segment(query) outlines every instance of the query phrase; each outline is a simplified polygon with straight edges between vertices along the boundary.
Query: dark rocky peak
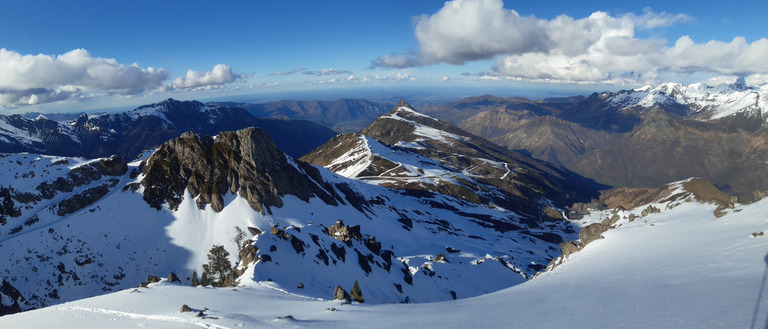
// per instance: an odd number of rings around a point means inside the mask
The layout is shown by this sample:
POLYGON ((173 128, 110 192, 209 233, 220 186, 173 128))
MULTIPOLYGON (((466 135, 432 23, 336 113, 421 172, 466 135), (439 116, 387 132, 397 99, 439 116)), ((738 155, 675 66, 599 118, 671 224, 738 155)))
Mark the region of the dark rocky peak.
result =
POLYGON ((160 210, 162 205, 167 203, 171 209, 177 209, 187 189, 192 197, 198 197, 198 207, 203 208, 208 204, 216 211, 223 210, 223 195, 235 193, 246 199, 254 210, 264 213, 271 207, 281 207, 283 203, 281 197, 285 195, 293 195, 305 201, 312 197, 319 197, 328 204, 337 204, 337 197, 332 188, 320 187, 323 181, 319 173, 315 168, 300 162, 296 162, 278 149, 265 131, 255 128, 247 128, 239 131, 219 133, 215 138, 190 132, 184 133, 181 137, 165 143, 151 156, 144 162, 142 172, 146 175, 141 183, 144 187, 144 199, 152 206, 160 210))
POLYGON ((396 106, 396 108, 405 107, 411 109, 413 109, 413 107, 403 99, 401 99, 396 106))
POLYGON ((362 134, 388 144, 393 145, 399 142, 412 142, 430 140, 437 140, 444 141, 447 139, 453 140, 465 138, 472 138, 472 136, 451 123, 439 120, 416 111, 405 101, 401 100, 395 108, 386 114, 382 115, 360 132, 362 134))
POLYGON ((198 101, 181 101, 171 98, 165 100, 155 104, 144 105, 137 108, 133 111, 140 111, 148 109, 153 109, 155 108, 162 112, 183 111, 188 111, 194 109, 198 109, 206 105, 198 101))

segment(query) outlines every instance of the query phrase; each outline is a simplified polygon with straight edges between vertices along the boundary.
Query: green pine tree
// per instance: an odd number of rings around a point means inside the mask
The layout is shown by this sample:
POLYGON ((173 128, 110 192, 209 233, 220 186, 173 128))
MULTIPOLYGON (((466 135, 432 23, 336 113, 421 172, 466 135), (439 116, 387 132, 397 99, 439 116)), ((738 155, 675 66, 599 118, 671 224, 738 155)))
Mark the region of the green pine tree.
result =
POLYGON ((209 286, 211 283, 206 273, 204 272, 203 271, 202 276, 200 283, 203 286, 209 286))
POLYGON ((199 281, 197 272, 195 271, 193 271, 193 273, 191 281, 191 285, 194 287, 196 287, 200 285, 200 281, 199 281))
POLYGON ((353 285, 352 289, 350 291, 350 296, 353 301, 361 303, 364 303, 364 299, 362 295, 362 293, 357 280, 356 280, 353 285))
POLYGON ((230 285, 229 279, 232 272, 232 266, 229 260, 229 252, 221 245, 214 245, 209 252, 208 257, 209 263, 203 265, 204 271, 208 276, 211 285, 219 287, 230 285))

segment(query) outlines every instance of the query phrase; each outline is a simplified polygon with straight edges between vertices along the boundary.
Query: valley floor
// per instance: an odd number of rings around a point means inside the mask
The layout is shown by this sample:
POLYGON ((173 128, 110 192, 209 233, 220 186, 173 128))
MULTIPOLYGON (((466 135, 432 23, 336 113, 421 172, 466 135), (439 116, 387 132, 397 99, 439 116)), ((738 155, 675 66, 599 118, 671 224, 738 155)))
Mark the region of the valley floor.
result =
MULTIPOLYGON (((687 203, 631 222, 621 221, 621 226, 603 234, 605 239, 594 241, 554 270, 522 284, 497 292, 477 297, 439 303, 374 305, 360 304, 341 305, 340 301, 320 300, 286 293, 272 282, 245 282, 238 288, 196 288, 162 283, 72 302, 0 318, 1 328, 122 328, 145 327, 175 328, 302 327, 325 328, 390 328, 394 327, 449 328, 768 328, 768 236, 753 237, 752 233, 768 232, 768 198, 750 205, 739 205, 720 219, 713 216, 714 205, 687 203), (192 309, 191 313, 178 312, 185 303, 192 309), (195 317, 198 311, 203 311, 203 317, 195 317)), ((607 213, 594 213, 584 221, 598 221, 607 213)))

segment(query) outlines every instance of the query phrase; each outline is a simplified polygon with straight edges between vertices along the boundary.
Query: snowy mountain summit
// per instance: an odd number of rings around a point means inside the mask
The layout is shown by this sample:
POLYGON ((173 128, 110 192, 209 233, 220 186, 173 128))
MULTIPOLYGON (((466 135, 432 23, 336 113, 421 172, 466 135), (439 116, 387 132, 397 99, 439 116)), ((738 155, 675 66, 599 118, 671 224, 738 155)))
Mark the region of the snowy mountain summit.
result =
POLYGON ((450 123, 432 118, 416 111, 403 100, 393 110, 377 119, 357 134, 340 135, 301 159, 328 169, 341 175, 377 185, 426 193, 437 192, 475 203, 493 205, 515 210, 519 216, 530 218, 564 218, 554 208, 562 209, 576 200, 590 199, 602 186, 566 170, 498 146, 484 139, 466 132, 450 123), (542 209, 552 210, 543 214, 542 209))
POLYGON ((760 118, 764 121, 768 121, 768 85, 754 86, 747 86, 742 78, 738 78, 734 83, 713 85, 703 82, 687 85, 679 83, 664 83, 655 87, 647 86, 631 90, 624 90, 617 93, 606 92, 599 96, 607 100, 607 106, 624 109, 631 108, 641 109, 657 106, 673 110, 674 113, 685 116, 691 116, 699 120, 713 120, 740 114, 760 118))

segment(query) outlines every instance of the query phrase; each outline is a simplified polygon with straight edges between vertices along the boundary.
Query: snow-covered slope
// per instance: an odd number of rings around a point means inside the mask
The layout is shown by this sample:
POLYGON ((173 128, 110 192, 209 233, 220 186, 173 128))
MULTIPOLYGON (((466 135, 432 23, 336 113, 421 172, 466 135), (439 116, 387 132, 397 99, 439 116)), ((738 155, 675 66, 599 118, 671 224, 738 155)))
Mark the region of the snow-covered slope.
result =
POLYGON ((11 266, 0 267, 0 277, 21 293, 25 307, 35 308, 137 286, 149 275, 166 276, 173 271, 188 285, 195 271, 201 275, 210 248, 220 244, 228 251, 230 264, 239 264, 240 282, 271 283, 290 293, 319 298, 330 297, 336 285, 349 289, 356 280, 365 292, 367 303, 424 302, 466 298, 498 290, 526 281, 560 253, 559 242, 575 239, 579 224, 548 218, 532 219, 501 205, 470 202, 450 195, 399 190, 350 179, 295 160, 278 151, 265 132, 252 128, 212 137, 188 133, 163 145, 143 162, 126 163, 117 158, 90 160, 22 154, 6 155, 0 175, 3 186, 4 221, 0 228, 0 259, 11 266), (239 232, 248 232, 238 239, 239 232))
POLYGON ((701 120, 713 120, 739 114, 744 114, 748 116, 758 116, 764 120, 768 120, 768 85, 756 86, 746 86, 742 80, 738 80, 733 84, 721 84, 713 86, 706 83, 696 83, 689 85, 677 83, 664 83, 655 87, 647 86, 632 90, 626 90, 615 93, 605 93, 600 96, 606 100, 606 106, 618 108, 650 108, 654 106, 684 106, 687 110, 683 115, 692 115, 701 120))
MULTIPOLYGON (((496 327, 551 328, 762 328, 768 325, 768 244, 760 233, 768 232, 768 198, 749 205, 738 205, 718 219, 714 215, 715 205, 693 201, 678 203, 668 209, 669 202, 653 202, 661 211, 630 222, 619 222, 620 226, 604 233, 604 239, 594 241, 555 270, 519 285, 497 292, 477 297, 438 303, 369 305, 365 304, 342 304, 327 297, 318 299, 285 292, 277 283, 244 281, 238 288, 195 288, 165 283, 152 284, 147 288, 133 289, 0 318, 2 327, 29 327, 42 328, 75 327, 79 328, 153 326, 168 328, 306 327, 319 328, 380 328, 403 327, 438 328, 496 327), (190 306, 192 313, 179 313, 183 304, 190 306), (202 317, 194 317, 201 310, 202 317)), ((584 222, 599 222, 613 211, 592 213, 584 222)), ((640 213, 647 204, 621 214, 640 213)), ((363 296, 376 293, 362 288, 363 296)))

